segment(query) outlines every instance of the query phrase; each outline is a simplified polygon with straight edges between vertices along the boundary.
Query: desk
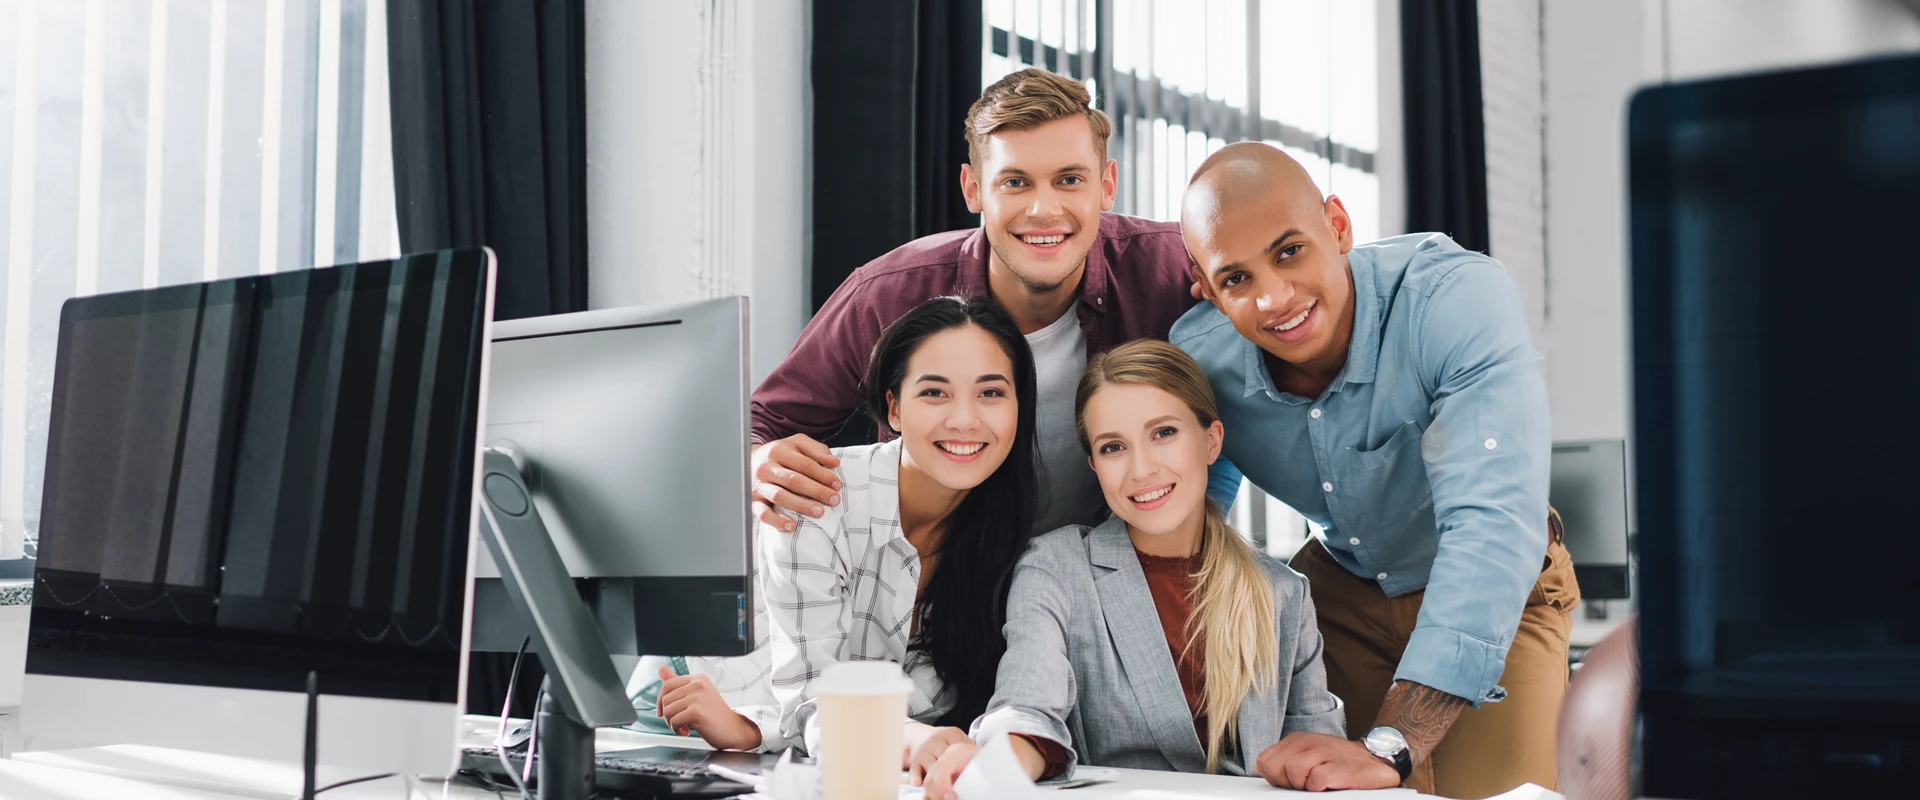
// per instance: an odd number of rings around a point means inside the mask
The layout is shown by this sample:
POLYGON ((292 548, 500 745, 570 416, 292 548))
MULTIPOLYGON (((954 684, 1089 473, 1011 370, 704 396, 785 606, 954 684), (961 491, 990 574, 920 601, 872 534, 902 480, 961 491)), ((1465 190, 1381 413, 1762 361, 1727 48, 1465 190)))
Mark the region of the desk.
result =
MULTIPOLYGON (((1114 769, 1120 776, 1118 781, 1062 791, 1061 800, 1112 800, 1135 790, 1156 790, 1230 799, 1257 798, 1268 800, 1290 797, 1347 798, 1391 798, 1395 800, 1414 800, 1433 797, 1402 789, 1368 792, 1319 793, 1293 792, 1272 788, 1263 779, 1131 769, 1114 769)), ((596 751, 606 751, 655 746, 694 747, 705 749, 705 745, 697 739, 638 732, 621 729, 608 730, 602 729, 596 739, 596 751)), ((479 722, 482 729, 474 740, 462 742, 463 746, 486 744, 497 727, 497 720, 469 717, 470 721, 479 722)))
MULTIPOLYGON (((157 800, 235 800, 239 798, 289 798, 299 792, 300 770, 295 764, 132 746, 20 753, 0 763, 0 800, 88 800, 135 797, 157 800)), ((1410 800, 1429 797, 1405 790, 1310 795, 1273 789, 1260 779, 1120 769, 1118 781, 1072 790, 1062 800, 1113 800, 1136 790, 1155 790, 1230 799, 1259 797, 1263 800, 1299 796, 1410 800)), ((701 746, 696 740, 616 729, 599 731, 595 750, 607 751, 662 745, 684 747, 701 746)), ((398 777, 329 790, 323 800, 369 800, 407 796, 406 783, 398 777)), ((496 797, 491 791, 433 781, 416 781, 411 797, 471 800, 496 797)), ((470 716, 463 721, 462 746, 484 745, 497 727, 497 719, 470 716)), ((358 776, 356 772, 323 767, 320 785, 358 776)))

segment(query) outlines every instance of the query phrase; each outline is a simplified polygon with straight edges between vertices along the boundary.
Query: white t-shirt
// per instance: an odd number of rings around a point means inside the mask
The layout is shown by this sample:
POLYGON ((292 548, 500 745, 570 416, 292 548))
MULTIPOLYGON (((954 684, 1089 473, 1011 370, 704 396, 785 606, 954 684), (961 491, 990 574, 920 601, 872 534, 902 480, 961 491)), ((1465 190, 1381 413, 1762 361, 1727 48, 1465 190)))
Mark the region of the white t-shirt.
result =
POLYGON ((1035 361, 1038 400, 1036 408, 1036 465, 1040 494, 1035 533, 1042 533, 1073 524, 1095 525, 1105 504, 1096 478, 1078 441, 1074 417, 1074 396, 1088 360, 1087 341, 1079 324, 1076 300, 1056 322, 1025 336, 1035 361))

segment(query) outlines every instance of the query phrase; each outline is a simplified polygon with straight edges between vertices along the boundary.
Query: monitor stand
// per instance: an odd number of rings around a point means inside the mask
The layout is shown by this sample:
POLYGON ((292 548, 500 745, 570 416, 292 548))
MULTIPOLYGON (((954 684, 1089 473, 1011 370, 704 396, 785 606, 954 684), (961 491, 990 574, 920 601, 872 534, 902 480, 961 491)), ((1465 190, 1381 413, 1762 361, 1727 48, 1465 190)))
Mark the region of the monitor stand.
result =
POLYGON ((594 728, 632 724, 638 720, 610 654, 541 519, 525 482, 526 463, 518 448, 509 442, 488 447, 483 454, 481 528, 511 602, 529 635, 531 648, 547 669, 550 683, 537 711, 539 732, 534 746, 538 795, 543 800, 583 800, 594 795, 594 728))

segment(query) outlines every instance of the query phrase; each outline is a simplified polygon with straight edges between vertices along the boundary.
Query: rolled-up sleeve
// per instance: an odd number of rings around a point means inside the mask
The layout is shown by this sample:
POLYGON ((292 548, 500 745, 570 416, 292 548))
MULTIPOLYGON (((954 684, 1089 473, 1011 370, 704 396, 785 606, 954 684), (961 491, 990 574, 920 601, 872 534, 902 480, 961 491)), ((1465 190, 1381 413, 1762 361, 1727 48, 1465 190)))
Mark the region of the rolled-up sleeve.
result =
POLYGON ((768 610, 771 691, 778 707, 747 716, 761 728, 763 751, 776 752, 791 745, 807 749, 807 735, 815 709, 812 685, 826 667, 843 659, 851 618, 847 594, 847 570, 841 550, 842 511, 834 507, 819 521, 799 516, 797 530, 788 534, 763 525, 759 527, 760 585, 768 610))
POLYGON ((1230 511, 1235 503, 1243 481, 1243 474, 1231 461, 1223 456, 1210 465, 1207 489, 1208 496, 1218 504, 1223 514, 1230 511))
POLYGON ((974 722, 970 734, 975 742, 984 742, 999 733, 1020 734, 1057 742, 1065 751, 1065 774, 1070 774, 1079 757, 1066 722, 1078 698, 1075 677, 1068 655, 1066 633, 1072 606, 1069 593, 1058 577, 1038 562, 1044 554, 1036 550, 1030 551, 1017 568, 1010 589, 1004 630, 1008 645, 997 669, 995 692, 986 713, 974 722))
POLYGON ((1479 703, 1504 698, 1498 682, 1526 600, 1539 575, 1547 544, 1546 526, 1551 427, 1541 357, 1532 345, 1527 315, 1513 280, 1493 261, 1470 260, 1451 270, 1419 307, 1415 320, 1417 371, 1431 400, 1432 421, 1422 438, 1422 456, 1431 489, 1439 542, 1416 625, 1395 676, 1479 703))

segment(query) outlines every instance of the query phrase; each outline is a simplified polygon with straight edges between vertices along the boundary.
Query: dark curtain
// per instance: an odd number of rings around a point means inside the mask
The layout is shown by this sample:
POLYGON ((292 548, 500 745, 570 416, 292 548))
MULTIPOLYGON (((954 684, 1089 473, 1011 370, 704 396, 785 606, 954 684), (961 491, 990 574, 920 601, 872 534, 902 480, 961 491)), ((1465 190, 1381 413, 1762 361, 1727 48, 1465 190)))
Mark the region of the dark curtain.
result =
POLYGON ((958 187, 958 167, 967 158, 961 120, 980 92, 982 7, 980 0, 839 0, 812 3, 813 170, 811 307, 817 310, 854 269, 906 242, 931 233, 977 226, 977 219, 967 211, 958 187))
POLYGON ((411 252, 479 245, 492 247, 499 260, 494 319, 513 319, 587 309, 587 243, 586 238, 584 0, 390 0, 388 17, 393 143, 401 250, 411 252))
POLYGON ((915 58, 915 134, 913 158, 916 194, 913 233, 915 238, 941 232, 978 227, 978 215, 968 210, 959 188, 959 167, 969 159, 963 124, 966 113, 981 94, 983 10, 981 0, 918 0, 918 51, 915 58))
POLYGON ((1409 231, 1437 231, 1447 233, 1464 248, 1488 253, 1489 235, 1485 148, 1476 0, 1401 0, 1401 27, 1409 231))
MULTIPOLYGON (((494 319, 502 320, 586 310, 587 306, 585 139, 585 0, 389 0, 388 17, 392 130, 399 229, 403 252, 416 252, 460 246, 489 245, 498 257, 494 319)), ((469 664, 468 712, 498 714, 505 695, 513 654, 476 653, 469 664)), ((516 716, 532 717, 543 671, 534 657, 523 665, 513 704, 516 716)))
POLYGON ((813 91, 812 263, 811 308, 817 310, 854 269, 915 237, 914 185, 916 4, 894 0, 841 0, 812 3, 813 31, 811 74, 813 91))
MULTIPOLYGON (((813 32, 811 74, 814 101, 812 203, 811 308, 817 310, 855 269, 907 242, 929 234, 978 226, 977 217, 967 210, 959 188, 959 167, 968 159, 962 119, 981 91, 982 0, 840 0, 812 3, 813 32)), ((848 446, 875 441, 876 433, 864 414, 855 414, 829 445, 848 446)))

